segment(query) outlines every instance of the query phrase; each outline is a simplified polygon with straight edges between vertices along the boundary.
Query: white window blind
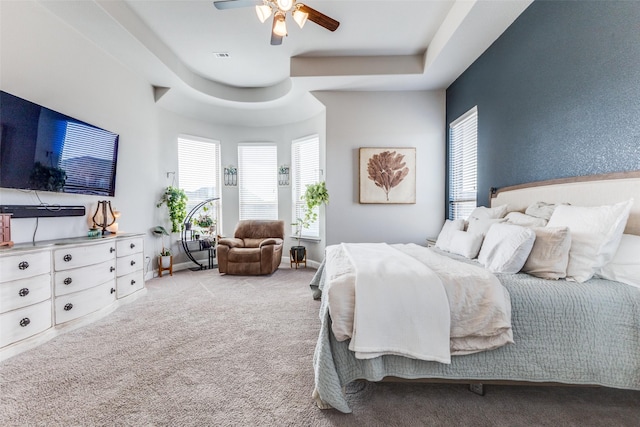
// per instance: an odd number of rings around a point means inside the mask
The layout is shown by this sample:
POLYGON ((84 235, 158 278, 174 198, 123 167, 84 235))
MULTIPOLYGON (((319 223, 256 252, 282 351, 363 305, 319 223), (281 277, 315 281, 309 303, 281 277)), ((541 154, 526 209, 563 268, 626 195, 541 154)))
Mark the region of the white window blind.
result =
POLYGON ((238 175, 239 197, 239 220, 256 219, 268 219, 273 220, 278 219, 277 155, 277 146, 272 144, 239 144, 238 149, 238 175))
MULTIPOLYGON (((178 179, 179 187, 183 189, 188 196, 187 212, 200 203, 211 198, 220 197, 221 193, 220 172, 220 145, 219 141, 189 136, 179 136, 178 141, 178 179)), ((220 228, 221 199, 216 203, 217 211, 213 213, 220 228)))
POLYGON ((450 124, 449 145, 449 207, 448 218, 453 219, 466 218, 477 205, 477 105, 450 124))
MULTIPOLYGON (((317 135, 314 135, 293 141, 292 146, 292 201, 292 218, 294 223, 297 218, 304 218, 303 214, 305 202, 301 200, 301 196, 305 193, 307 185, 317 183, 319 179, 319 139, 317 135)), ((315 238, 319 237, 319 221, 314 221, 309 228, 305 228, 302 233, 302 237, 311 237, 315 238)), ((296 227, 292 226, 292 234, 296 232, 296 227)), ((315 212, 318 213, 318 207, 315 212)))

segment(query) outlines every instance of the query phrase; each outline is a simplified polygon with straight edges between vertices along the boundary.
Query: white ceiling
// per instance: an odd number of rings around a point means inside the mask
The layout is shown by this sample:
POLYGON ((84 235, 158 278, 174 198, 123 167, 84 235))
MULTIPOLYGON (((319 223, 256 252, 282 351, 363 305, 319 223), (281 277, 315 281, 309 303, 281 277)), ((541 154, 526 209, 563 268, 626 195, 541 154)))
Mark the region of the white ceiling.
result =
POLYGON ((41 0, 41 4, 156 87, 156 96, 158 105, 186 116, 210 122, 248 126, 266 126, 297 122, 322 112, 323 106, 309 93, 322 90, 425 90, 446 89, 526 8, 533 0, 397 0, 377 1, 355 0, 302 0, 308 5, 340 22, 340 27, 333 33, 309 21, 302 30, 287 16, 288 35, 280 46, 270 46, 270 20, 263 24, 258 20, 253 7, 222 10, 215 9, 212 0, 87 0, 83 1, 41 0), (228 53, 230 57, 222 59, 214 57, 216 52, 228 53))

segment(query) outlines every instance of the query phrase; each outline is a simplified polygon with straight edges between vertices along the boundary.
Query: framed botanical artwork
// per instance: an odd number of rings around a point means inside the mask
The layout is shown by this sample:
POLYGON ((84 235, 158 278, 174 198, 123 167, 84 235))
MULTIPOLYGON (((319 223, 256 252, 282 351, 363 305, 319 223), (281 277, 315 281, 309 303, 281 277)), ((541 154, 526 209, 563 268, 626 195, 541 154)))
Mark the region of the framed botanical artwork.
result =
POLYGON ((367 204, 416 204, 416 148, 359 148, 359 191, 360 203, 367 204))

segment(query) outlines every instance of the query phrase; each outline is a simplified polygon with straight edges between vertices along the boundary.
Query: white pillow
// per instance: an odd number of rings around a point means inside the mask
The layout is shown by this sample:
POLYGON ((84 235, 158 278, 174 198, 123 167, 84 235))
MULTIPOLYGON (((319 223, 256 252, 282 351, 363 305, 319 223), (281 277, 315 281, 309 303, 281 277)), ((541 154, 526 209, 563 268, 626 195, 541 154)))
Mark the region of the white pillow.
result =
POLYGON ((543 227, 547 224, 547 220, 545 219, 533 216, 519 212, 509 212, 505 217, 506 221, 509 223, 526 227, 543 227))
POLYGON ((465 225, 465 221, 461 219, 455 220, 449 220, 447 219, 444 224, 437 238, 435 246, 440 249, 446 251, 450 251, 452 237, 453 231, 462 231, 465 225))
POLYGON ((484 236, 481 234, 476 234, 457 230, 452 232, 452 236, 449 253, 450 252, 467 257, 465 258, 473 259, 477 257, 481 247, 484 236))
POLYGON ((503 218, 507 212, 507 204, 492 208, 488 208, 483 206, 476 207, 471 213, 468 218, 469 221, 473 219, 492 219, 503 218))
POLYGON ((535 240, 535 233, 530 229, 515 225, 502 223, 498 223, 491 226, 487 233, 478 256, 478 261, 491 272, 506 273, 516 273, 520 271, 525 263, 530 253, 535 240))
POLYGON ((555 280, 566 277, 566 273, 571 245, 571 235, 568 227, 535 227, 531 229, 537 234, 532 249, 523 267, 522 271, 531 275, 542 278, 555 280))
POLYGON ((606 265, 599 271, 598 275, 603 278, 628 284, 640 288, 640 236, 627 234, 623 234, 617 251, 611 262, 606 265))
POLYGON ((541 202, 536 202, 527 207, 525 214, 539 218, 544 219, 548 221, 552 215, 557 205, 539 201, 541 202))
POLYGON ((484 236, 492 225, 498 223, 504 222, 507 220, 504 218, 498 218, 494 219, 470 219, 468 223, 467 230, 470 233, 479 234, 484 236))
POLYGON ((547 226, 552 227, 560 227, 565 226, 569 227, 571 234, 571 245, 567 270, 567 279, 579 282, 583 282, 591 278, 596 272, 610 262, 615 254, 625 227, 633 201, 631 200, 615 204, 596 207, 582 207, 567 205, 561 205, 557 206, 547 226))

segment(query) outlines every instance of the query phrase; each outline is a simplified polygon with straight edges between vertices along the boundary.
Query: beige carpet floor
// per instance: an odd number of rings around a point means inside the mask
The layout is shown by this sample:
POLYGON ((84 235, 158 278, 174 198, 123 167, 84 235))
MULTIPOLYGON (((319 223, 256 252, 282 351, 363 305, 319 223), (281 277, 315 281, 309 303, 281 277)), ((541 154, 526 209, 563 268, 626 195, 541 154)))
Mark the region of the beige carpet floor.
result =
POLYGON ((471 393, 462 385, 394 384, 361 383, 348 387, 348 398, 354 413, 349 415, 317 409, 311 399, 314 381, 312 358, 319 325, 318 312, 319 302, 312 300, 308 284, 315 270, 281 269, 269 277, 243 277, 219 276, 217 271, 184 271, 147 282, 148 292, 144 297, 121 307, 107 317, 87 326, 64 334, 36 348, 0 363, 0 426, 386 426, 640 426, 640 392, 600 388, 568 388, 491 386, 483 398, 471 393))

